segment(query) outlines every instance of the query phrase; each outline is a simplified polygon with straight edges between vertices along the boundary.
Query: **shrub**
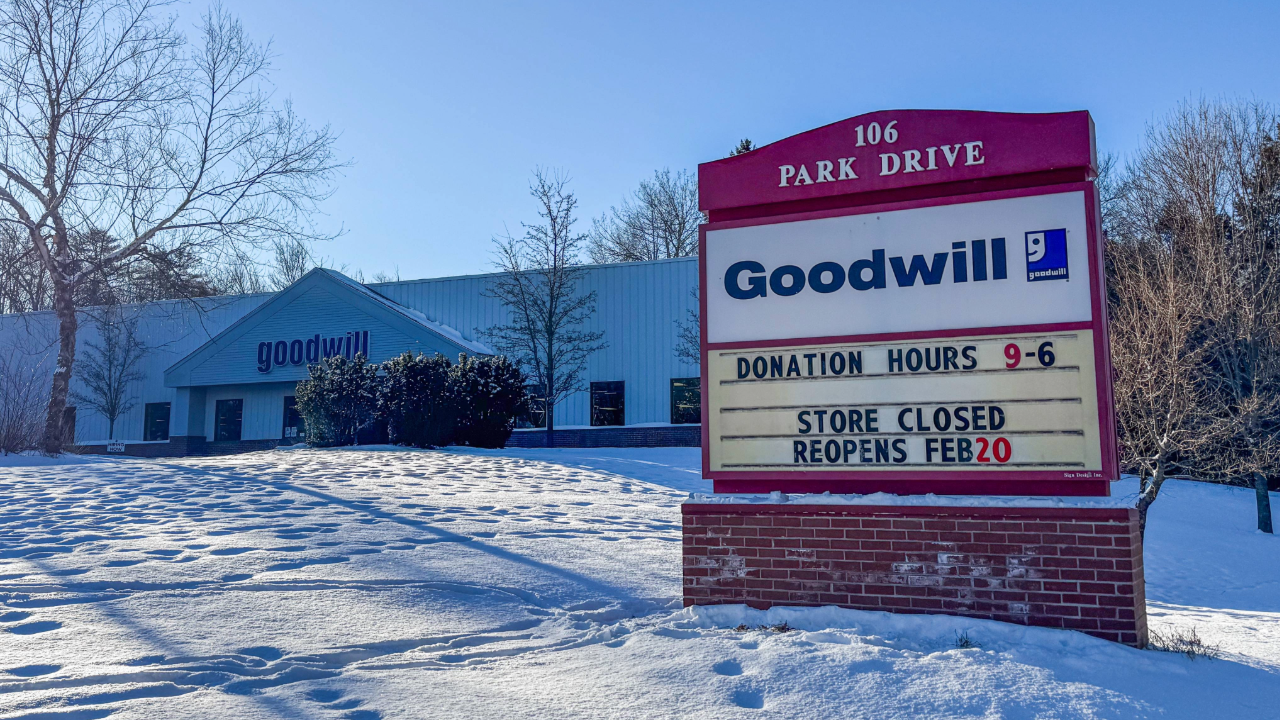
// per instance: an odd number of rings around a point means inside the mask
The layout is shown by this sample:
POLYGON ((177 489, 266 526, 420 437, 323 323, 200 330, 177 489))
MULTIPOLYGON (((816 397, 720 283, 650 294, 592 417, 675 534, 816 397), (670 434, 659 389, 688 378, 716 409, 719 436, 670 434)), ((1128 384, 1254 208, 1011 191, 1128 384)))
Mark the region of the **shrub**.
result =
POLYGON ((376 420, 379 379, 377 375, 377 365, 368 365, 364 355, 357 355, 353 361, 341 356, 331 357, 309 367, 309 379, 298 382, 295 396, 298 411, 304 422, 308 442, 315 446, 356 445, 361 430, 373 424, 376 420))
POLYGON ((0 454, 16 453, 35 448, 43 432, 43 400, 47 391, 47 378, 40 371, 41 363, 33 361, 11 350, 0 356, 0 454))
POLYGON ((381 416, 386 419, 389 439, 393 443, 418 447, 435 447, 447 445, 453 440, 457 416, 456 400, 450 388, 451 362, 439 353, 433 356, 416 355, 407 352, 382 364, 384 373, 379 394, 378 409, 381 416))
POLYGON ((1183 654, 1190 659, 1202 658, 1217 659, 1222 653, 1218 646, 1204 642, 1198 635, 1194 627, 1187 628, 1181 627, 1171 627, 1162 632, 1153 628, 1149 630, 1149 638, 1148 649, 1183 654))
POLYGON ((503 356, 470 357, 463 353, 450 373, 451 394, 455 399, 458 410, 457 440, 476 447, 487 448, 503 448, 514 428, 516 418, 525 407, 525 378, 516 365, 503 356))

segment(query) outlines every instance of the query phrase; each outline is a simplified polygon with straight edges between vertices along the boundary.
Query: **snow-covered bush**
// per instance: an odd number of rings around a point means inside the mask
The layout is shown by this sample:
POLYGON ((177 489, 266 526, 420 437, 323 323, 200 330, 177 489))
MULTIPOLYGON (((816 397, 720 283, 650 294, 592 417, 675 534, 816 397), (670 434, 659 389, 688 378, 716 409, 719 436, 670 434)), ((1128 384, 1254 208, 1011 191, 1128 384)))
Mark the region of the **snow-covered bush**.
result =
POLYGON ((457 417, 457 402, 451 388, 451 362, 442 355, 413 355, 408 352, 383 363, 378 402, 378 412, 386 421, 390 441, 397 444, 419 447, 435 447, 447 445, 453 440, 457 417))
POLYGON ((309 367, 310 379, 298 382, 295 396, 298 411, 304 422, 308 443, 319 446, 352 445, 357 443, 361 431, 375 424, 378 419, 376 412, 380 381, 377 373, 378 365, 369 365, 363 355, 357 355, 353 361, 341 356, 331 357, 309 367))
POLYGON ((305 424, 307 441, 317 446, 350 445, 369 441, 373 429, 384 428, 387 440, 395 444, 426 448, 446 446, 454 442, 487 448, 502 448, 513 431, 516 417, 525 408, 525 378, 515 364, 503 357, 472 357, 462 354, 456 366, 443 356, 406 353, 380 364, 367 364, 362 354, 353 361, 340 356, 309 366, 310 378, 298 383, 296 394, 297 409, 305 424))
POLYGON ((451 393, 455 399, 458 415, 456 441, 477 447, 490 448, 503 448, 515 427, 515 420, 525 405, 525 379, 518 367, 504 356, 472 357, 462 354, 450 373, 451 393))

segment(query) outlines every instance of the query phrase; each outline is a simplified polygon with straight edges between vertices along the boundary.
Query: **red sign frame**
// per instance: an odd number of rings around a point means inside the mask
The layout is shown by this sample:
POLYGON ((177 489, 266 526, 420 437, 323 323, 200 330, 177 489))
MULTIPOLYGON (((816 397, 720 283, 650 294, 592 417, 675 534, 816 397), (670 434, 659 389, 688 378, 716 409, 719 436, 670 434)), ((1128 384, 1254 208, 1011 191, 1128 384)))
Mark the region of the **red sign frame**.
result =
MULTIPOLYGON (((948 111, 889 111, 867 114, 790 138, 745 155, 699 166, 701 203, 711 222, 700 226, 699 247, 700 321, 702 372, 702 455, 703 476, 712 479, 717 493, 756 493, 778 491, 801 493, 854 493, 1109 496, 1110 483, 1119 476, 1099 204, 1096 188, 1092 125, 1087 113, 1065 113, 1046 116, 948 111), (947 470, 914 472, 845 470, 827 471, 711 471, 710 460, 708 353, 712 351, 832 343, 938 339, 967 336, 1087 330, 1093 331, 1102 467, 1100 471, 1031 471, 947 470), (724 229, 1059 193, 1084 192, 1092 321, 1085 322, 736 342, 708 343, 706 232, 724 229), (1000 117, 993 129, 1008 136, 1027 137, 1010 131, 1024 118, 1033 130, 1072 128, 1061 148, 1040 149, 1026 157, 978 168, 967 177, 946 177, 942 181, 895 187, 873 186, 862 192, 820 194, 753 205, 733 205, 743 199, 761 199, 765 184, 760 177, 772 180, 779 158, 822 155, 824 147, 836 141, 833 129, 850 128, 875 118, 908 118, 925 126, 935 115, 947 118, 949 132, 969 121, 963 129, 978 137, 993 131, 992 117, 1000 117), (753 164, 742 161, 761 152, 753 164)), ((1042 143, 1056 144, 1053 135, 1036 135, 1042 143)))

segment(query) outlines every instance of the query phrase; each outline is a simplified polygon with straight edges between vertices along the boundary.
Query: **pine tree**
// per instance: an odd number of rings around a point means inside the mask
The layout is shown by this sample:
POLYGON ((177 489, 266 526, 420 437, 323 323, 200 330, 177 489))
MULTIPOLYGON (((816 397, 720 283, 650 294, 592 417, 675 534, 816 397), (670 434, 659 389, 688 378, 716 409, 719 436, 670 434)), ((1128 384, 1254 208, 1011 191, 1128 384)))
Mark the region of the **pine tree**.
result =
POLYGON ((516 418, 524 409, 526 401, 525 387, 526 379, 518 367, 504 356, 472 357, 462 354, 450 372, 450 390, 458 408, 457 440, 475 447, 492 448, 504 447, 514 428, 516 418))
POLYGON ((754 150, 756 147, 749 139, 743 138, 738 144, 736 148, 732 150, 728 157, 731 157, 741 155, 754 150))

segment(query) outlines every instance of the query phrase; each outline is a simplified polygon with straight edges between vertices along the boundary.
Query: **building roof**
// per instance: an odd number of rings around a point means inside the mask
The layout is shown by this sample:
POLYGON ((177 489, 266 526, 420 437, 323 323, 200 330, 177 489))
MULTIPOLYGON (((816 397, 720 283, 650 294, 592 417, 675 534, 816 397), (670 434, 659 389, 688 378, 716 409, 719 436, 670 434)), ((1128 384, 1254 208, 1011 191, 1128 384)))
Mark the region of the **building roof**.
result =
POLYGON ((494 350, 483 343, 466 339, 454 328, 430 320, 422 313, 399 304, 356 281, 334 270, 316 268, 251 311, 165 371, 165 386, 174 387, 220 383, 202 382, 192 377, 194 371, 312 290, 321 288, 362 312, 405 336, 422 340, 424 346, 447 349, 450 354, 465 353, 486 355, 495 354, 494 350))

